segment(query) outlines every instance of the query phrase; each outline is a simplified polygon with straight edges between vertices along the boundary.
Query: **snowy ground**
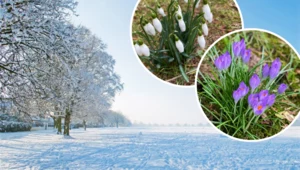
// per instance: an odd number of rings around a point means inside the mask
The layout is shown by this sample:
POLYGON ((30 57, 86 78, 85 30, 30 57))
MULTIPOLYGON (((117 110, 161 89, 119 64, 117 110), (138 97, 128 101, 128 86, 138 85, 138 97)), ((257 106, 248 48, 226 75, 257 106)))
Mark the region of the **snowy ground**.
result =
POLYGON ((38 130, 29 132, 9 133, 0 133, 0 169, 82 169, 86 170, 93 169, 203 169, 300 169, 300 127, 293 127, 289 129, 282 135, 271 140, 258 143, 248 143, 235 141, 219 135, 213 128, 206 128, 193 127, 187 128, 179 127, 165 128, 125 128, 89 129, 85 132, 81 129, 71 131, 72 139, 65 139, 61 135, 57 135, 51 130, 38 130))

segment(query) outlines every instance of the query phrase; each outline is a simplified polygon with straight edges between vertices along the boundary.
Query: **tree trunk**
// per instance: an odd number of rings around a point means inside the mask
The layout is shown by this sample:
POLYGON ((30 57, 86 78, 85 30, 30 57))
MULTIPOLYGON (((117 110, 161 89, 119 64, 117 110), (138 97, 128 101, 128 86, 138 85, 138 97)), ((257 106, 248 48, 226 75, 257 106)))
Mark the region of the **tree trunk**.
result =
POLYGON ((57 133, 58 134, 62 134, 62 130, 61 117, 58 117, 56 121, 57 133))
POLYGON ((53 121, 53 129, 57 128, 56 123, 57 119, 54 117, 52 117, 53 121))
POLYGON ((118 121, 116 124, 116 125, 118 129, 118 121))
POLYGON ((69 136, 69 131, 70 123, 71 113, 69 109, 66 109, 65 121, 64 126, 64 135, 69 136))
POLYGON ((84 129, 86 132, 86 121, 84 119, 83 122, 84 129))

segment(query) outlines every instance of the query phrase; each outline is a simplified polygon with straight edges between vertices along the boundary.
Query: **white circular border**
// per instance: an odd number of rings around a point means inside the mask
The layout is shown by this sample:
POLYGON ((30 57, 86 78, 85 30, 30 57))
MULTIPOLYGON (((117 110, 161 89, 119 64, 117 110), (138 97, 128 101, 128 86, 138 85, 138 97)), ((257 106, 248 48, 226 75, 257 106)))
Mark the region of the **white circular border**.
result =
POLYGON ((227 134, 222 131, 215 126, 208 118, 204 112, 201 106, 199 99, 196 83, 197 83, 198 74, 199 74, 200 67, 203 61, 207 54, 211 49, 213 47, 220 41, 225 38, 233 34, 246 31, 258 31, 267 33, 272 35, 275 36, 283 41, 295 52, 299 59, 300 61, 300 56, 296 49, 292 46, 289 42, 279 35, 275 33, 264 29, 254 28, 242 28, 244 29, 237 30, 224 35, 218 39, 206 50, 201 59, 198 66, 196 71, 195 84, 195 94, 198 101, 198 105, 204 116, 211 126, 217 130, 221 134, 226 136, 234 140, 245 142, 253 143, 258 142, 262 142, 273 138, 278 136, 284 132, 292 126, 300 116, 300 111, 298 114, 292 122, 285 128, 276 134, 272 136, 263 139, 253 140, 249 140, 237 138, 227 134))
MULTIPOLYGON (((184 86, 185 85, 179 85, 168 82, 160 78, 155 75, 149 70, 147 69, 137 54, 134 47, 133 43, 132 32, 132 28, 135 11, 137 10, 138 4, 143 0, 138 0, 136 4, 132 13, 130 25, 130 41, 132 48, 133 51, 135 55, 139 61, 140 63, 143 67, 149 73, 156 79, 161 81, 165 84, 170 85, 175 87, 186 88, 193 88, 196 84, 184 86)), ((244 29, 244 22, 243 18, 242 13, 238 4, 236 1, 237 0, 232 0, 235 4, 238 9, 241 20, 242 29, 244 29)), ((201 59, 199 63, 200 64, 203 57, 205 56, 207 50, 208 51, 209 51, 209 47, 201 57, 201 59)), ((194 75, 197 75, 197 71, 196 69, 196 74, 194 75)), ((216 40, 217 41, 220 39, 216 40)), ((227 35, 226 33, 225 35, 227 35)))

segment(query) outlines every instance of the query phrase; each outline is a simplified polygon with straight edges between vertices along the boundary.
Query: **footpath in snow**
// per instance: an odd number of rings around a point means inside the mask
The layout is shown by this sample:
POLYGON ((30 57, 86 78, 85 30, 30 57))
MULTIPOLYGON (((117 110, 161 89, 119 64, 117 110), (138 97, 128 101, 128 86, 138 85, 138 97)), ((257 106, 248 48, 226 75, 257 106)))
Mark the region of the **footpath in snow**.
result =
POLYGON ((40 130, 28 132, 8 133, 0 133, 0 169, 82 169, 86 170, 93 169, 181 169, 237 169, 241 168, 260 169, 300 169, 300 127, 293 127, 289 129, 283 134, 273 139, 267 141, 256 143, 250 143, 235 141, 219 134, 213 128, 193 127, 174 127, 170 128, 164 127, 162 128, 121 128, 87 129, 87 131, 80 129, 72 130, 71 133, 72 138, 67 139, 60 135, 56 135, 52 130, 40 130))

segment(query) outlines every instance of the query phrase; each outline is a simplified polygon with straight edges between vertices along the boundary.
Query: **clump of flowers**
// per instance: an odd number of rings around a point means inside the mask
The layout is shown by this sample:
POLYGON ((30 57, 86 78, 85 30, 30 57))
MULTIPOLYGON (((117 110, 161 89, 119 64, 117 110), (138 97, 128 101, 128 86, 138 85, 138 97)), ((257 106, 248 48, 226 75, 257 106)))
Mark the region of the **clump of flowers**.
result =
MULTIPOLYGON (((258 88, 261 84, 261 79, 258 74, 254 73, 249 80, 249 86, 251 87, 251 91, 249 90, 250 88, 242 81, 237 89, 233 91, 232 95, 235 102, 237 104, 239 100, 247 96, 250 91, 248 99, 248 104, 252 109, 255 115, 260 115, 264 113, 266 109, 272 106, 275 102, 276 94, 272 94, 268 91, 267 87, 261 86, 262 90, 258 92, 258 88)), ((251 55, 251 49, 247 49, 244 39, 240 41, 232 43, 233 58, 237 59, 240 58, 242 59, 243 63, 248 63, 250 59, 251 55)), ((280 58, 276 58, 272 63, 270 68, 267 63, 263 66, 262 73, 262 78, 266 79, 269 77, 271 81, 276 78, 280 72, 281 66, 280 58)), ((226 53, 215 59, 215 65, 218 70, 223 70, 228 68, 231 64, 231 57, 228 51, 226 53)), ((278 90, 278 94, 283 94, 288 87, 286 84, 281 84, 278 90)))
MULTIPOLYGON (((286 93, 290 88, 286 83, 279 83, 285 81, 283 78, 288 71, 293 70, 291 67, 292 60, 284 66, 279 57, 275 57, 269 56, 270 60, 265 60, 264 56, 256 63, 250 61, 253 56, 253 50, 247 47, 246 39, 241 39, 232 43, 229 41, 225 41, 225 48, 221 54, 216 56, 218 51, 215 46, 210 50, 208 54, 213 62, 214 70, 211 70, 209 75, 204 75, 204 73, 199 73, 202 79, 198 79, 199 87, 203 88, 199 91, 199 99, 205 103, 209 102, 209 105, 201 104, 204 111, 209 114, 214 124, 220 129, 228 134, 233 136, 237 135, 239 138, 256 139, 261 138, 255 134, 257 131, 250 128, 257 128, 264 132, 266 128, 263 123, 275 124, 280 127, 290 119, 283 119, 282 116, 274 113, 281 104, 283 100, 288 98, 287 96, 292 94, 296 95, 299 93, 293 92, 286 93)), ((292 102, 289 107, 297 109, 292 102)))
POLYGON ((141 31, 135 31, 134 34, 140 39, 134 43, 137 54, 148 63, 154 72, 156 68, 167 68, 173 65, 172 63, 176 62, 182 75, 186 82, 190 82, 184 67, 185 62, 196 56, 196 49, 204 50, 206 47, 206 43, 205 36, 208 36, 209 32, 208 23, 213 23, 213 14, 209 5, 208 0, 203 0, 202 9, 202 13, 196 13, 197 8, 200 8, 201 4, 201 0, 184 0, 184 6, 180 6, 179 0, 171 0, 167 8, 164 9, 158 2, 156 7, 146 7, 150 10, 140 17, 140 25, 141 31), (149 56, 140 51, 140 44, 144 44, 144 46, 149 46, 150 52, 149 56), (140 41, 143 43, 138 43, 140 41))

